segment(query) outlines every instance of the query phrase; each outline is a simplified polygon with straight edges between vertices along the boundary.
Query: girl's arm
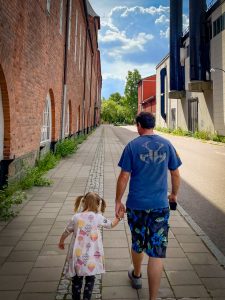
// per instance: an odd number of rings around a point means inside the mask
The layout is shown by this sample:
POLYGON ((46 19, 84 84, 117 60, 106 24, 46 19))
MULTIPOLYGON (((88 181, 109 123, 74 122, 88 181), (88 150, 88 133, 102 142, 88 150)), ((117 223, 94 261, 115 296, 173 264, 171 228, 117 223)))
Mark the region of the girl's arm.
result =
POLYGON ((113 221, 112 222, 112 228, 113 228, 118 225, 119 221, 124 217, 124 210, 122 209, 120 209, 118 213, 118 218, 116 215, 113 221))
POLYGON ((111 225, 112 223, 111 228, 113 228, 118 225, 118 224, 121 219, 122 218, 115 217, 112 222, 111 225))
POLYGON ((65 246, 64 242, 66 238, 70 235, 71 232, 69 232, 65 230, 61 236, 58 246, 60 249, 64 250, 65 246))

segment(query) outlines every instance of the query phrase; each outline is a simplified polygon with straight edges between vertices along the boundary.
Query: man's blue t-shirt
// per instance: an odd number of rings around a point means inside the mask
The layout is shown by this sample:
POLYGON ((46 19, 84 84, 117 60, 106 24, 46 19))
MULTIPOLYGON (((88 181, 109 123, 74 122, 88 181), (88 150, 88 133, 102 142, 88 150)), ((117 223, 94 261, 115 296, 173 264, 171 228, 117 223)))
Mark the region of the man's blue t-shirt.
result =
POLYGON ((181 165, 181 161, 176 151, 170 142, 160 136, 154 134, 152 135, 144 135, 140 136, 128 143, 123 152, 120 160, 118 164, 122 170, 131 173, 129 192, 126 204, 127 207, 132 209, 143 210, 160 208, 164 208, 168 207, 167 190, 168 192, 167 175, 168 170, 176 170, 181 165))

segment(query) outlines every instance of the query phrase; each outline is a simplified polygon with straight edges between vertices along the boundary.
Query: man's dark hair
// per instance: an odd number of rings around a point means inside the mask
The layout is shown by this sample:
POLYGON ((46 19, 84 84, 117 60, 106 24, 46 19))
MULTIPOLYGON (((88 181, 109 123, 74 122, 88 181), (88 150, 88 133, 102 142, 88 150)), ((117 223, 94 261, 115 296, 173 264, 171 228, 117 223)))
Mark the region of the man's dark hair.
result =
POLYGON ((153 114, 148 112, 142 112, 138 114, 136 118, 136 123, 141 125, 141 127, 146 129, 150 129, 155 127, 155 118, 153 114))

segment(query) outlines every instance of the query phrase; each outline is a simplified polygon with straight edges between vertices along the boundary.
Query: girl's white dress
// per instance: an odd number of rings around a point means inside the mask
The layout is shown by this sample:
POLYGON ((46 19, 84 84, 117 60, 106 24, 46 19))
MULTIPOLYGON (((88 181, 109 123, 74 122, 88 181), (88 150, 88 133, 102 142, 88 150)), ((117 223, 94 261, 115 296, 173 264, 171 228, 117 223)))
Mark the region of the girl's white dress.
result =
POLYGON ((112 222, 104 217, 100 213, 88 212, 82 212, 80 213, 76 213, 68 224, 65 230, 68 232, 73 232, 73 236, 70 245, 68 255, 68 261, 67 266, 65 272, 68 277, 72 277, 76 275, 81 276, 88 276, 98 274, 105 273, 104 260, 104 255, 102 239, 100 230, 99 230, 102 225, 105 228, 111 228, 112 222))

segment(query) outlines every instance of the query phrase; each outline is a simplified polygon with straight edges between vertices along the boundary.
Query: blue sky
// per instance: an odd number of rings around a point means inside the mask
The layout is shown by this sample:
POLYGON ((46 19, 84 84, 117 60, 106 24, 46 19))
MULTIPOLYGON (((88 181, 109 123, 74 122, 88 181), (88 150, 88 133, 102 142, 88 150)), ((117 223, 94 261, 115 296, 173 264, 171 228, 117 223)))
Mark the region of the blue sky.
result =
MULTIPOLYGON (((168 38, 169 38, 169 0, 128 0, 124 1, 114 0, 89 0, 94 10, 101 17, 101 29, 99 32, 99 46, 101 53, 102 76, 103 78, 102 97, 108 98, 113 92, 119 92, 123 95, 126 78, 128 70, 138 69, 142 77, 154 74, 156 65, 168 54, 169 50, 168 38)), ((184 28, 188 26, 188 0, 183 0, 183 18, 184 28)))

